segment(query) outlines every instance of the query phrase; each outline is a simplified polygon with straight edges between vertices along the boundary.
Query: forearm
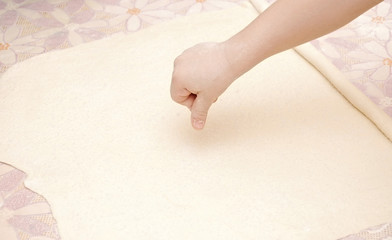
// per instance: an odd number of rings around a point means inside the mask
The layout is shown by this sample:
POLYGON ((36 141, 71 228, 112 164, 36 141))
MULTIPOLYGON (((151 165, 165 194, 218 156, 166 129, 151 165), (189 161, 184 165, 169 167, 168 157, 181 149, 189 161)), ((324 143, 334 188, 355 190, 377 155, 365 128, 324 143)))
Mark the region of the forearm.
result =
POLYGON ((345 25, 364 12, 382 1, 383 0, 277 0, 272 6, 258 16, 255 20, 239 33, 235 35, 224 43, 226 50, 227 58, 233 66, 234 75, 241 75, 263 60, 275 54, 309 41, 335 30, 345 25))

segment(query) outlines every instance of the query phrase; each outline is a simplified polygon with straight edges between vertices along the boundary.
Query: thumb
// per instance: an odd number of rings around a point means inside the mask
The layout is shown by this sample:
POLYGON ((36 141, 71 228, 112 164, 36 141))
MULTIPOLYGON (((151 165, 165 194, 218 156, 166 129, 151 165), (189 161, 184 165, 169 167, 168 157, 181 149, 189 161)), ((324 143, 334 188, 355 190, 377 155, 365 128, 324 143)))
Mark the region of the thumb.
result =
POLYGON ((191 108, 191 121, 193 128, 200 130, 204 127, 209 109, 212 103, 213 102, 209 101, 201 95, 199 93, 195 99, 191 108))

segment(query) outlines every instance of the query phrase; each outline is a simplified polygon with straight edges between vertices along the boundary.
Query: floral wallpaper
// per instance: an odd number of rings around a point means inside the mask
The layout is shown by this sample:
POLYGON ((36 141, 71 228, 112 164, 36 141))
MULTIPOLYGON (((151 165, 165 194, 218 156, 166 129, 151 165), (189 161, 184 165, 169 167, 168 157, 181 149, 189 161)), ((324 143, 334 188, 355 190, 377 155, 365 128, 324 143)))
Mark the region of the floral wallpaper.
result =
POLYGON ((381 3, 372 9, 368 11, 343 28, 312 42, 315 46, 337 66, 358 89, 359 89, 390 116, 392 117, 392 77, 391 73, 392 59, 392 40, 391 36, 392 26, 392 10, 391 5, 392 1, 388 0, 381 3))
POLYGON ((148 26, 180 16, 235 6, 238 0, 183 0, 136 0, 131 1, 109 0, 52 0, 48 1, 40 0, 0 0, 0 73, 4 73, 9 67, 28 58, 57 49, 61 49, 96 40, 121 32, 128 33, 137 31, 148 26))
POLYGON ((36 240, 56 240, 60 239, 56 222, 51 212, 50 206, 44 198, 24 187, 23 183, 26 177, 25 173, 6 164, 0 163, 0 238, 6 240, 23 240, 27 239, 36 240))

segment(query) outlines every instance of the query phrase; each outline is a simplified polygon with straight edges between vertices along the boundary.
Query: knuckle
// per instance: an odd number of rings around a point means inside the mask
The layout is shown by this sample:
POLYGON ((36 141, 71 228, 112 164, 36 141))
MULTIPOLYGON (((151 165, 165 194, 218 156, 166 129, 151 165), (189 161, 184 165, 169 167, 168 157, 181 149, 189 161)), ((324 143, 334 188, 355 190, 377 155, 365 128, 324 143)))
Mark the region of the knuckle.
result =
POLYGON ((180 84, 185 78, 182 70, 174 68, 176 69, 173 70, 172 77, 172 84, 177 85, 175 84, 180 84))
POLYGON ((181 84, 181 81, 178 75, 179 74, 173 74, 171 82, 171 90, 173 91, 177 89, 178 89, 181 84))

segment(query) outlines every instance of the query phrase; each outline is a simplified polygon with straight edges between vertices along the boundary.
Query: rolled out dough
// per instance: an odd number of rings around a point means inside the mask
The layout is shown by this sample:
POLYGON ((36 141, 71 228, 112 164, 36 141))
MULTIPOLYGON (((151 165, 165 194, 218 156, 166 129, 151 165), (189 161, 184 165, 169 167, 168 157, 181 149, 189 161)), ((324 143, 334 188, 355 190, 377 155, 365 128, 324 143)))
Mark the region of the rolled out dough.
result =
POLYGON ((199 42, 224 40, 242 28, 258 14, 248 3, 238 8, 188 17, 158 25, 128 36, 119 36, 36 57, 13 67, 0 80, 0 159, 28 173, 27 186, 47 198, 56 217, 63 240, 152 239, 237 239, 334 239, 392 219, 392 144, 360 113, 341 96, 318 71, 293 51, 284 52, 265 61, 235 82, 211 109, 205 131, 194 131, 190 125, 188 109, 171 102, 169 91, 173 59, 185 49, 199 42))

